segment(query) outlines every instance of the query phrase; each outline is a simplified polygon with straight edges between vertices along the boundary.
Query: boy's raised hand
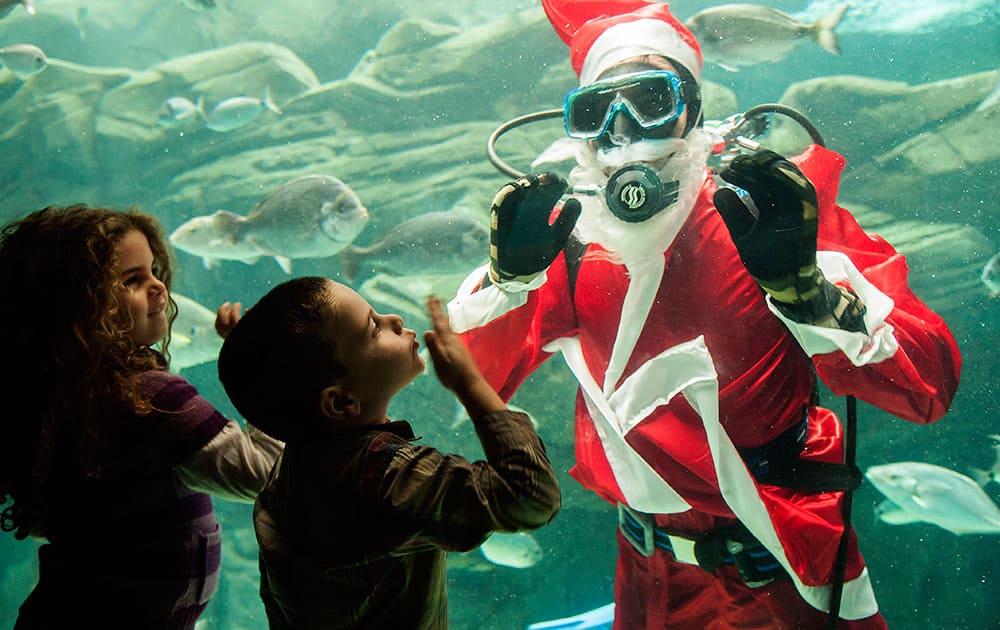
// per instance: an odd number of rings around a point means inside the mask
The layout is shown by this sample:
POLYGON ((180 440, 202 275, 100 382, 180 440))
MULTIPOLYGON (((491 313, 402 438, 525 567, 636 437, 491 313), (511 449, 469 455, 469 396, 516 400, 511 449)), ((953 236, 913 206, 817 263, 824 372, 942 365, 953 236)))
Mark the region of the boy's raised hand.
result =
POLYGON ((240 318, 242 305, 238 302, 233 303, 229 302, 224 302, 217 310, 217 316, 215 322, 215 328, 220 337, 224 338, 233 330, 240 318))
POLYGON ((471 416, 474 420, 487 412, 505 409, 506 405, 484 378, 468 350, 451 328, 443 305, 439 299, 433 296, 428 299, 428 309, 433 329, 424 333, 424 341, 432 359, 437 377, 443 386, 454 391, 471 416))
POLYGON ((439 299, 433 296, 428 299, 428 309, 433 329, 425 333, 424 340, 433 361, 438 378, 446 388, 455 391, 468 386, 471 381, 481 378, 479 370, 465 346, 451 328, 444 307, 439 299))

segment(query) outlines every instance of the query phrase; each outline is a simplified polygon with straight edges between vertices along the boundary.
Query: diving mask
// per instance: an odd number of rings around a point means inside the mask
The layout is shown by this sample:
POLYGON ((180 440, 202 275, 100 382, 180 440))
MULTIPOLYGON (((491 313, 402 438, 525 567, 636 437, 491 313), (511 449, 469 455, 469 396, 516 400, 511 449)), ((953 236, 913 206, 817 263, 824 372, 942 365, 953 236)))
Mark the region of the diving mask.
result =
POLYGON ((681 92, 682 80, 676 73, 657 69, 627 74, 608 81, 604 81, 570 91, 565 98, 563 112, 564 127, 568 136, 576 139, 589 140, 598 138, 604 135, 617 112, 623 110, 643 129, 656 128, 676 120, 684 110, 685 102, 681 92))

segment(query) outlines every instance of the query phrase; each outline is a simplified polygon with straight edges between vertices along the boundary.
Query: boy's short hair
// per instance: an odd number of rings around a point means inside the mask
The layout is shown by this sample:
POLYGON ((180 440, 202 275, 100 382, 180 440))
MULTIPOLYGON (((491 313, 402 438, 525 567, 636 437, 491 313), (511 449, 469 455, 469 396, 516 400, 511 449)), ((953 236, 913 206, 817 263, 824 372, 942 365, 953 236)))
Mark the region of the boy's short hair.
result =
POLYGON ((304 277, 287 281, 273 288, 255 305, 249 309, 225 339, 218 360, 219 378, 235 408, 247 421, 276 439, 287 441, 304 433, 319 414, 319 391, 347 374, 347 367, 338 361, 331 320, 333 306, 329 298, 330 280, 320 277, 304 277))

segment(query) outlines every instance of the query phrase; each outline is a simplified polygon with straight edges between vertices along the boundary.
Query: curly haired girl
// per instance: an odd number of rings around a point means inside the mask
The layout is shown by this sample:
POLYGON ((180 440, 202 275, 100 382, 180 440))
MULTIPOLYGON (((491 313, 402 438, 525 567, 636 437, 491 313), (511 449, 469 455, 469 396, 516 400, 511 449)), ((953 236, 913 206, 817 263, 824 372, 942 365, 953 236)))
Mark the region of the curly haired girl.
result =
MULTIPOLYGON (((171 255, 156 220, 138 212, 74 206, 45 208, 5 227, 0 234, 0 329, 5 331, 4 361, 0 362, 0 443, 0 527, 21 539, 30 536, 45 540, 39 551, 39 582, 22 606, 15 629, 50 628, 71 615, 84 627, 191 628, 216 589, 220 563, 220 533, 209 493, 235 501, 252 502, 283 445, 250 427, 247 432, 223 416, 183 378, 166 372, 170 326, 178 310, 170 297, 171 255)), ((239 309, 227 304, 220 308, 216 328, 225 335, 239 317, 239 309)))

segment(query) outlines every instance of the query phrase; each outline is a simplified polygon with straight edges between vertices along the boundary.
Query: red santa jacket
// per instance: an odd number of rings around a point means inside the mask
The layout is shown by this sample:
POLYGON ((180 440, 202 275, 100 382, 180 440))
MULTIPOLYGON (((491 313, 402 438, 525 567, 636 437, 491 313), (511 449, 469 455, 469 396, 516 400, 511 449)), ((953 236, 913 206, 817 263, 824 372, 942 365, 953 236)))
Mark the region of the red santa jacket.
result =
MULTIPOLYGON (((841 425, 831 410, 810 406, 815 372, 835 394, 851 394, 904 419, 921 424, 938 420, 947 410, 957 387, 961 361, 955 340, 941 318, 914 296, 908 286, 906 261, 882 238, 865 233, 850 214, 835 203, 843 157, 816 145, 794 160, 817 188, 819 205, 818 251, 848 270, 843 278, 820 264, 828 278, 849 285, 867 301, 869 334, 834 331, 834 341, 810 342, 813 326, 797 325, 780 317, 743 266, 724 223, 711 202, 716 187, 709 177, 683 227, 650 273, 624 267, 592 243, 578 266, 573 296, 564 253, 547 269, 544 284, 530 290, 479 289, 484 270, 472 274, 449 307, 452 321, 492 384, 508 399, 528 375, 557 350, 561 350, 582 385, 577 401, 574 478, 612 503, 622 502, 647 512, 681 512, 688 508, 710 515, 739 518, 786 565, 806 599, 821 607, 824 596, 812 591, 830 584, 836 546, 843 528, 840 512, 841 493, 806 493, 754 482, 732 448, 764 446, 802 419, 803 409, 809 410, 809 435, 801 457, 830 462, 844 461, 841 425), (647 310, 624 307, 637 334, 632 351, 614 360, 615 346, 622 343, 622 313, 630 285, 644 277, 656 285, 647 310), (675 501, 647 501, 652 494, 673 494, 675 501), (610 363, 616 376, 607 378, 610 363)), ((847 569, 848 581, 863 575, 860 600, 871 595, 862 559, 856 552, 847 569)), ((872 613, 859 604, 858 616, 872 613)))

